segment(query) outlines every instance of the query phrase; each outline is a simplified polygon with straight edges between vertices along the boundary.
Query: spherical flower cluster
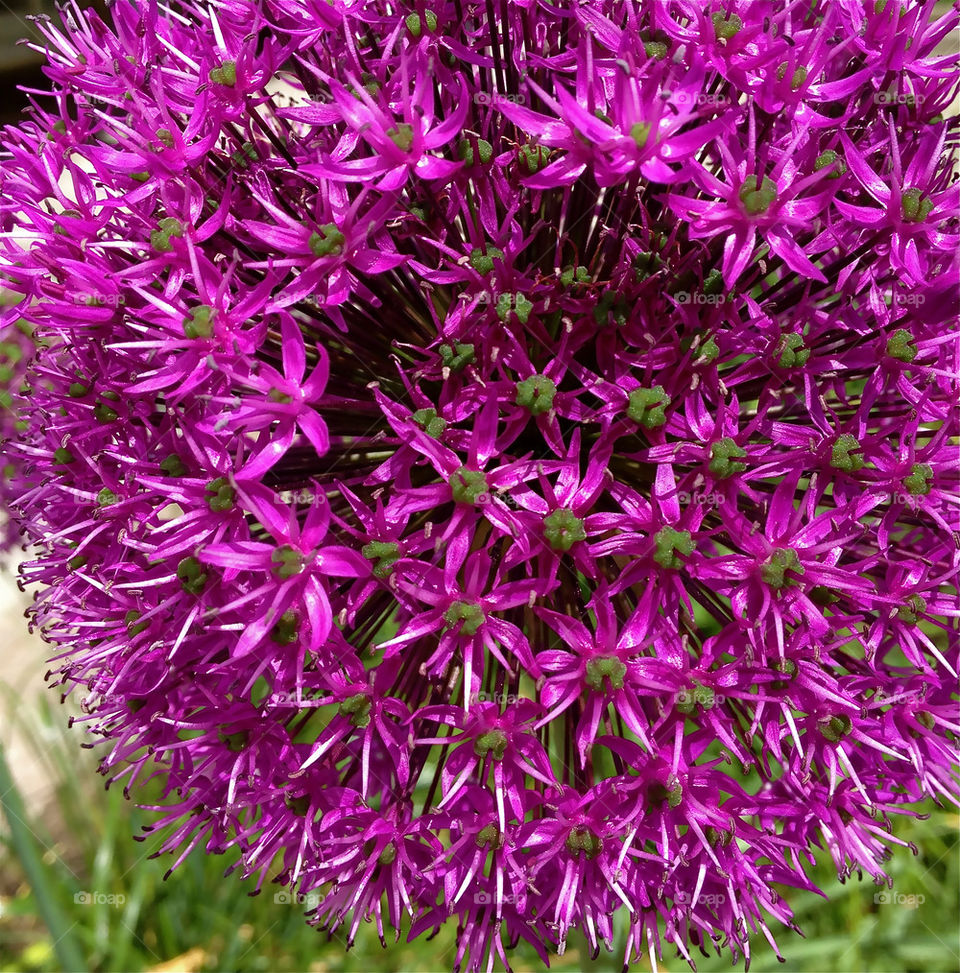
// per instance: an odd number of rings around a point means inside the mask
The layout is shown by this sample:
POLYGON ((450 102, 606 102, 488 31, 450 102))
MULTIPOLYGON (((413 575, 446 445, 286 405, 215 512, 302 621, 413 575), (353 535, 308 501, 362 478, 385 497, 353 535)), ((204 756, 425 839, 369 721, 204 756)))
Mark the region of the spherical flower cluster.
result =
POLYGON ((86 727, 106 748, 101 770, 129 790, 158 773, 166 784, 157 822, 176 866, 191 849, 240 849, 239 869, 319 896, 309 919, 352 940, 362 920, 416 936, 458 923, 457 968, 490 969, 522 938, 546 957, 579 928, 593 948, 610 947, 614 912, 628 925, 625 960, 724 947, 749 958, 750 938, 793 921, 780 887, 808 888, 813 847, 829 849, 841 877, 859 870, 883 882, 897 815, 926 797, 957 801, 958 545, 957 125, 942 115, 958 93, 956 58, 936 53, 959 15, 932 20, 932 4, 886 0, 522 0, 390 3, 379 0, 135 0, 42 23, 53 91, 2 137, 2 277, 39 341, 13 455, 24 470, 15 516, 35 550, 22 578, 40 586, 32 618, 55 648, 57 683, 81 699, 86 727))
MULTIPOLYGON (((33 343, 30 339, 30 327, 20 320, 11 325, 10 315, 5 315, 0 328, 0 444, 14 439, 29 426, 19 415, 27 369, 34 350, 33 343)), ((11 452, 4 450, 0 464, 0 558, 4 559, 16 547, 18 536, 15 524, 9 516, 10 507, 24 486, 20 479, 21 464, 11 452)))

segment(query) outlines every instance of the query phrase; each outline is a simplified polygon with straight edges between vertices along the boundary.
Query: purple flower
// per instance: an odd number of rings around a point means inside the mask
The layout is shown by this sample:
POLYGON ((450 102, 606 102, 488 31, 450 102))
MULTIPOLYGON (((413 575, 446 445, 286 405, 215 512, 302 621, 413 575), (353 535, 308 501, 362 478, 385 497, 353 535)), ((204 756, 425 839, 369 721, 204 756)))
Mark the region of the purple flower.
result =
POLYGON ((885 181, 871 168, 864 153, 842 132, 841 137, 851 172, 872 200, 867 206, 837 199, 836 204, 840 213, 865 227, 887 226, 891 229, 888 252, 891 268, 901 276, 907 285, 917 286, 928 282, 930 256, 954 251, 960 243, 954 220, 960 215, 960 188, 955 183, 949 186, 937 186, 938 164, 943 155, 943 140, 945 133, 925 132, 910 147, 914 155, 904 164, 894 123, 891 116, 887 121, 891 129, 884 148, 892 160, 892 171, 885 181), (952 232, 941 229, 944 221, 953 218, 952 232))
POLYGON ((458 923, 457 969, 492 970, 522 938, 546 961, 578 928, 593 949, 612 948, 614 914, 626 919, 625 963, 722 945, 749 961, 751 937, 796 927, 781 887, 813 889, 805 870, 813 846, 828 848, 841 878, 863 871, 879 882, 898 838, 891 822, 928 798, 957 803, 958 530, 957 122, 942 116, 957 94, 957 58, 936 53, 960 13, 931 21, 932 3, 715 1, 476 4, 227 0, 212 9, 183 0, 163 8, 138 1, 43 22, 53 95, 0 137, 3 284, 17 302, 0 312, 4 502, 30 550, 21 578, 40 587, 31 617, 51 644, 55 679, 104 749, 101 771, 133 792, 153 774, 166 782, 155 824, 175 868, 193 848, 240 851, 240 872, 288 885, 309 898, 309 921, 353 939, 361 922, 416 937, 458 923))

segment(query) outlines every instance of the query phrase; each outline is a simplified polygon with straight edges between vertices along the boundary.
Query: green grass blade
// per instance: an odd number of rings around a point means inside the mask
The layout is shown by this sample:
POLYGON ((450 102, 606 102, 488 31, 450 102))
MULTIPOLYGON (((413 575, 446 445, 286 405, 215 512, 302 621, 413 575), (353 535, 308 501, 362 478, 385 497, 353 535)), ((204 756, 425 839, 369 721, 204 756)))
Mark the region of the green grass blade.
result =
POLYGON ((38 910, 53 940, 53 948, 64 971, 68 973, 86 973, 87 967, 72 935, 72 925, 68 925, 59 904, 51 891, 40 856, 35 845, 33 835, 27 823, 22 801, 6 762, 2 744, 0 744, 0 800, 9 829, 12 847, 36 899, 38 910))

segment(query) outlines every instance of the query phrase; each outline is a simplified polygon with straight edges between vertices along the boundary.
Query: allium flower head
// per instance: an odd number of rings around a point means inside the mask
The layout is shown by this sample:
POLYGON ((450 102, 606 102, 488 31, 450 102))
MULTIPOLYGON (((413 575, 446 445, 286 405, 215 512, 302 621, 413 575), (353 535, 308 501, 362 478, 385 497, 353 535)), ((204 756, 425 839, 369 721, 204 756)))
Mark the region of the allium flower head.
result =
POLYGON ((521 938, 547 958, 578 928, 594 948, 611 947, 615 912, 629 928, 625 961, 728 946, 736 959, 793 917, 777 887, 807 888, 811 848, 828 848, 841 877, 863 871, 881 883, 895 837, 893 819, 925 798, 957 801, 958 516, 956 124, 942 116, 958 92, 956 61, 935 51, 959 15, 932 21, 933 4, 842 0, 600 0, 591 3, 293 0, 136 1, 41 22, 53 91, 2 136, 2 279, 21 300, 2 320, 27 322, 38 339, 10 458, 19 470, 14 513, 33 551, 22 578, 41 585, 32 618, 55 649, 57 684, 81 700, 83 722, 104 748, 101 771, 131 791, 154 773, 166 782, 158 823, 175 866, 193 849, 240 848, 240 871, 319 896, 309 919, 352 940, 361 921, 416 936, 459 925, 457 968, 492 969, 521 938))

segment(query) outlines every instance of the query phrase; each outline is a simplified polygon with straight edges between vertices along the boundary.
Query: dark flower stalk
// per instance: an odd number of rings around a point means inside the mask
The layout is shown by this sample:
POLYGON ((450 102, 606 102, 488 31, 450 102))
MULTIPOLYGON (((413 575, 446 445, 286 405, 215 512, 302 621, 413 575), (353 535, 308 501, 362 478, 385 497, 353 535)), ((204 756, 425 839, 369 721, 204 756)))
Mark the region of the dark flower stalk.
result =
MULTIPOLYGON (((23 403, 27 370, 35 349, 30 326, 6 313, 0 336, 0 442, 5 443, 12 440, 27 429, 28 424, 20 415, 19 410, 23 403)), ((22 466, 13 455, 4 448, 0 465, 0 556, 9 554, 17 545, 18 535, 15 522, 10 517, 10 506, 22 490, 20 479, 22 466)))
POLYGON ((928 797, 957 803, 958 535, 957 125, 942 116, 958 92, 956 59, 935 53, 959 15, 931 20, 932 3, 776 2, 413 3, 225 0, 214 5, 114 3, 108 21, 69 5, 60 24, 42 21, 52 88, 2 140, 2 278, 21 303, 3 314, 9 344, 21 319, 36 331, 18 431, 5 411, 14 515, 33 551, 22 581, 41 586, 31 617, 55 649, 55 682, 82 703, 82 723, 107 748, 100 769, 131 792, 154 772, 166 782, 157 822, 175 866, 194 848, 241 851, 239 870, 319 896, 310 920, 353 939, 361 920, 420 936, 454 919, 460 930, 456 968, 491 969, 522 938, 546 957, 579 928, 594 950, 611 947, 613 914, 623 909, 629 931, 625 962, 725 947, 748 960, 751 937, 794 922, 776 887, 813 888, 805 872, 814 846, 828 849, 842 878, 858 870, 881 882, 896 839, 892 819, 928 797))

